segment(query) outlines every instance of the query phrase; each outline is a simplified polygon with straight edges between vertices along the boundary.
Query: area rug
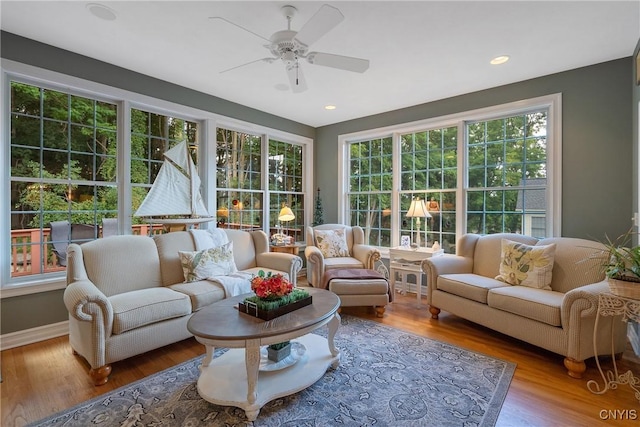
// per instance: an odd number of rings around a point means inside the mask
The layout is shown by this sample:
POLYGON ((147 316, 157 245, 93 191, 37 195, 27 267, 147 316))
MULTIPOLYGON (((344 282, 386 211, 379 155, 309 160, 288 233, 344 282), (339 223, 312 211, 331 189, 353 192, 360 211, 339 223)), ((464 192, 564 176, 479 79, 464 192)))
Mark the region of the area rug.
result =
MULTIPOLYGON (((201 399, 196 388, 201 356, 86 402, 33 424, 37 426, 281 426, 413 426, 494 426, 515 369, 515 364, 419 336, 370 321, 344 315, 335 342, 342 354, 338 369, 331 369, 311 387, 293 395, 273 400, 263 407, 256 421, 248 422, 243 410, 215 405, 201 399)), ((326 327, 315 332, 326 337, 326 327)))

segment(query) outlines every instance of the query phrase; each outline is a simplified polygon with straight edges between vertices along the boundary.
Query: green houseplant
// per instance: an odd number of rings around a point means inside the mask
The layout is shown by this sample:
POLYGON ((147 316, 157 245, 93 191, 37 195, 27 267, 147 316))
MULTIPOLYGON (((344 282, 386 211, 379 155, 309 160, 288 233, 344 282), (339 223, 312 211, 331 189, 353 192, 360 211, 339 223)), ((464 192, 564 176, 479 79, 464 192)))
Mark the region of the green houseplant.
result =
POLYGON ((633 231, 629 230, 628 232, 621 236, 615 241, 608 240, 605 244, 607 250, 606 254, 607 258, 604 263, 603 267, 605 275, 608 280, 611 292, 617 295, 625 297, 640 299, 640 246, 631 246, 633 231))

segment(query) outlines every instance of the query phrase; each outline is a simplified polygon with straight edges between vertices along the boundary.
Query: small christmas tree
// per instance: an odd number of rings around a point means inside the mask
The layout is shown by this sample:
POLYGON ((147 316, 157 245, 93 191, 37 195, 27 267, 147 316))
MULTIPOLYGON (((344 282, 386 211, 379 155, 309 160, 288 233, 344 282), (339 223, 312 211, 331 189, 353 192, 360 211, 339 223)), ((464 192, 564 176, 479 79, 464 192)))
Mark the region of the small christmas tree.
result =
POLYGON ((313 221, 313 226, 324 224, 323 213, 322 201, 320 195, 320 189, 318 186, 317 192, 317 196, 315 206, 313 221))

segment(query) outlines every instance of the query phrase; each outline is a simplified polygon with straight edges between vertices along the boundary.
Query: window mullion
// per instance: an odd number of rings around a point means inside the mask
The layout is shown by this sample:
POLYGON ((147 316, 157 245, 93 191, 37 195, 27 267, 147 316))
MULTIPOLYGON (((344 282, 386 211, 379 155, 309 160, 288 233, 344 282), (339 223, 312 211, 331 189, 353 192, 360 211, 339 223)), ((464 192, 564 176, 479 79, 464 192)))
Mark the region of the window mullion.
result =
POLYGON ((131 233, 132 227, 132 198, 131 173, 131 105, 129 101, 124 100, 118 103, 117 130, 117 162, 116 183, 118 190, 118 234, 127 234, 131 233))

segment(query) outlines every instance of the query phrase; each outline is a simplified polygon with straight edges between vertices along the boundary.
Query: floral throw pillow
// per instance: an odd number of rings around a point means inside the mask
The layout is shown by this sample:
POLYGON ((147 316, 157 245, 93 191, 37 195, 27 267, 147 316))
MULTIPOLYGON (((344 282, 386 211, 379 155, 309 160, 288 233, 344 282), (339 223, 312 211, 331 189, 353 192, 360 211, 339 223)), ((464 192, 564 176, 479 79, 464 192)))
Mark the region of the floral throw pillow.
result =
POLYGON ((554 261, 556 245, 552 244, 543 246, 532 246, 508 240, 509 239, 502 239, 501 254, 501 260, 499 274, 496 279, 512 285, 517 285, 531 287, 540 289, 551 290, 550 284, 552 279, 552 272, 554 261))
POLYGON ((315 230, 316 245, 322 253, 325 258, 344 257, 350 256, 349 250, 347 244, 345 230, 343 229, 338 229, 334 230, 315 230))
POLYGON ((227 275, 238 271, 233 256, 233 242, 231 241, 223 245, 199 251, 179 251, 179 254, 185 279, 185 282, 192 282, 209 278, 215 276, 227 275))

